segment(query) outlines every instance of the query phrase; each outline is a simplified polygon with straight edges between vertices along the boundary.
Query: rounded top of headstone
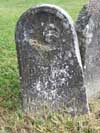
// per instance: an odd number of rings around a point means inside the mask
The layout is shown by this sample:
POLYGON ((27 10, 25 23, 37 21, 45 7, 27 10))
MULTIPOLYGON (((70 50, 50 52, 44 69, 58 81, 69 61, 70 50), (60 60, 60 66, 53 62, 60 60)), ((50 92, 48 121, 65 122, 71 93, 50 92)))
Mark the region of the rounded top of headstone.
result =
POLYGON ((54 14, 58 17, 63 20, 68 19, 68 20, 73 28, 74 28, 74 24, 72 19, 68 13, 63 9, 58 6, 50 4, 39 4, 41 5, 37 5, 30 8, 22 14, 18 22, 23 18, 21 17, 23 17, 28 14, 30 13, 34 15, 35 14, 42 11, 47 12, 53 14, 54 14))
MULTIPOLYGON (((38 34, 42 31, 43 33, 44 39, 48 44, 51 43, 53 44, 54 41, 60 38, 61 31, 60 31, 63 24, 63 31, 71 35, 73 39, 72 38, 73 44, 73 48, 75 51, 76 56, 78 60, 80 66, 82 67, 80 56, 80 54, 79 49, 77 36, 72 19, 68 14, 67 12, 66 12, 61 8, 57 6, 49 4, 41 4, 43 5, 38 5, 34 7, 32 7, 25 12, 24 12, 20 18, 17 23, 16 32, 16 44, 18 44, 23 41, 23 42, 28 41, 31 43, 33 43, 33 40, 29 38, 32 36, 33 32, 34 33, 33 38, 37 38, 38 34), (38 33, 35 32, 36 30, 38 33), (59 24, 61 23, 61 25, 59 24)), ((45 48, 50 50, 51 48, 47 47, 45 48)), ((41 37, 43 41, 41 34, 39 39, 38 37, 39 40, 41 37)), ((63 41, 65 41, 64 38, 63 41)), ((43 46, 42 49, 44 48, 43 46)), ((66 37, 67 39, 67 36, 66 37)), ((36 44, 36 41, 35 42, 36 44)))

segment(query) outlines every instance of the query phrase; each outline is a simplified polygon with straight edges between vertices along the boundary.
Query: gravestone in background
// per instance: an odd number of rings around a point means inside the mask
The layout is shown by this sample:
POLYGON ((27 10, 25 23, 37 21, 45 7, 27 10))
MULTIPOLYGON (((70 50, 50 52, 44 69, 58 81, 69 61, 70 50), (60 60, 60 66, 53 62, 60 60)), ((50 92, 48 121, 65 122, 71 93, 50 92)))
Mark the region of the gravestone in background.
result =
POLYGON ((88 4, 84 6, 80 13, 80 14, 76 23, 76 29, 79 40, 80 49, 81 53, 82 61, 84 68, 85 79, 85 83, 87 87, 87 93, 88 97, 96 97, 100 96, 100 0, 91 0, 88 4))
POLYGON ((61 9, 55 6, 49 5, 40 5, 42 6, 33 7, 26 11, 20 18, 17 24, 16 31, 16 40, 18 57, 20 74, 21 86, 22 95, 23 101, 23 105, 24 111, 29 112, 42 110, 43 106, 46 105, 53 111, 56 111, 68 107, 68 112, 74 114, 86 113, 88 110, 87 104, 86 93, 83 81, 82 69, 79 51, 76 33, 71 19, 67 13, 61 9))

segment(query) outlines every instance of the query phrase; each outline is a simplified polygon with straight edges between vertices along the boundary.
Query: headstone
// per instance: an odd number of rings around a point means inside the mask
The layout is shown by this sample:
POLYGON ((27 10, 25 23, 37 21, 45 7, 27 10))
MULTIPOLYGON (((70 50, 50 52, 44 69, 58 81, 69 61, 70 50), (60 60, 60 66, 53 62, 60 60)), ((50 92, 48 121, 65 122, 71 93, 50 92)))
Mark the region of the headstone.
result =
POLYGON ((89 98, 94 97, 99 97, 100 95, 100 0, 91 0, 88 4, 84 6, 80 13, 80 14, 76 23, 76 29, 79 40, 80 49, 81 53, 82 61, 84 67, 85 83, 87 87, 87 94, 89 98))
POLYGON ((23 105, 24 111, 28 112, 32 112, 42 110, 43 106, 48 106, 51 111, 57 111, 66 107, 67 107, 68 111, 74 115, 77 114, 83 113, 83 114, 88 112, 86 93, 83 80, 82 67, 81 62, 78 45, 77 36, 71 19, 65 11, 58 7, 50 5, 42 5, 33 7, 26 11, 20 18, 17 24, 16 31, 16 40, 18 57, 20 73, 21 87, 23 101, 23 105))

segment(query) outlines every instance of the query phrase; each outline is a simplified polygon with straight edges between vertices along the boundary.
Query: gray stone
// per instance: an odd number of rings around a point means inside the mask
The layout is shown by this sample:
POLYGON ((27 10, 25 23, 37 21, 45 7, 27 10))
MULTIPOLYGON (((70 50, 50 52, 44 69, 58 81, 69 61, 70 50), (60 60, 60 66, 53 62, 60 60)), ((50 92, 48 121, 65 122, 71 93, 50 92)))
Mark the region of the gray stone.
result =
POLYGON ((23 102, 23 107, 26 112, 41 110, 44 106, 48 106, 51 111, 57 111, 63 109, 67 107, 67 111, 73 114, 73 115, 83 113, 83 114, 88 112, 86 93, 83 80, 82 68, 78 45, 77 36, 71 19, 65 11, 58 7, 50 5, 42 5, 40 6, 32 7, 23 14, 20 18, 17 24, 16 31, 16 40, 18 57, 20 73, 21 87, 23 102))
POLYGON ((87 94, 89 98, 92 97, 96 97, 100 96, 100 0, 92 0, 86 5, 85 5, 81 11, 76 23, 76 29, 79 41, 80 49, 81 53, 82 61, 84 67, 85 83, 87 87, 87 94))

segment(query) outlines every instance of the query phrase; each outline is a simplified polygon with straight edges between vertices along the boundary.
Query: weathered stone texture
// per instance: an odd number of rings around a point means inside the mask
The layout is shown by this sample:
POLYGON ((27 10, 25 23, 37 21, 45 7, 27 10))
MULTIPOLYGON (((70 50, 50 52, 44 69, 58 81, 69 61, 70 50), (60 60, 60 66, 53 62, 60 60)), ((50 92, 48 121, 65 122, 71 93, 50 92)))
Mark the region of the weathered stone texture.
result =
POLYGON ((76 28, 79 40, 80 49, 81 53, 82 61, 84 68, 85 79, 85 83, 87 87, 87 93, 88 97, 92 97, 96 96, 96 97, 100 96, 100 0, 91 0, 88 4, 84 6, 80 13, 80 14, 76 23, 76 28))
POLYGON ((86 93, 83 81, 81 61, 79 51, 77 37, 72 21, 68 14, 61 9, 55 6, 47 5, 40 5, 42 6, 33 7, 26 11, 20 18, 17 24, 16 33, 16 41, 17 47, 18 57, 20 72, 21 86, 23 102, 23 107, 26 112, 31 111, 40 110, 45 103, 52 110, 58 110, 63 108, 68 107, 68 111, 73 114, 85 113, 88 111, 87 104, 86 93))

